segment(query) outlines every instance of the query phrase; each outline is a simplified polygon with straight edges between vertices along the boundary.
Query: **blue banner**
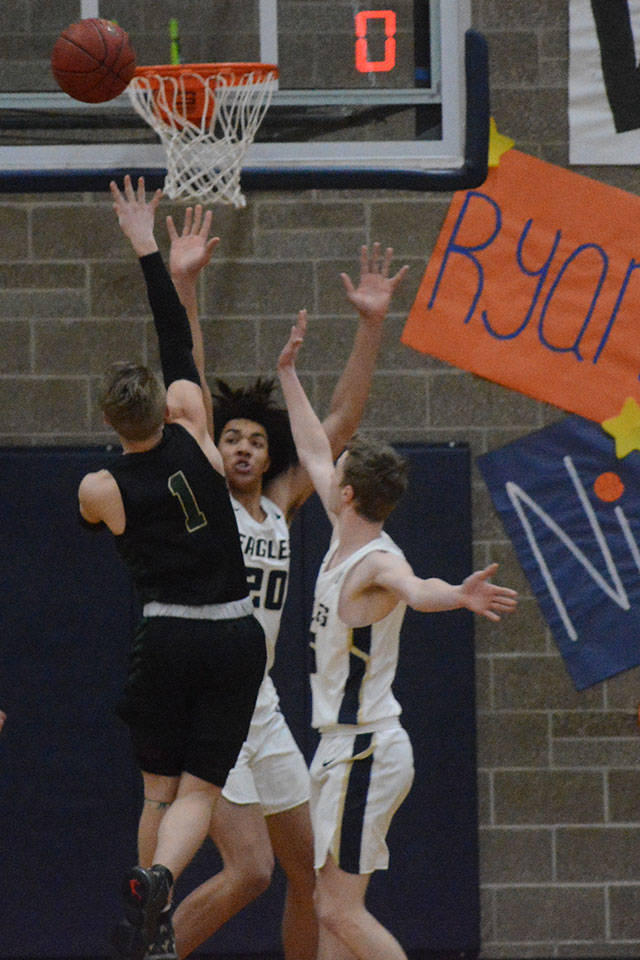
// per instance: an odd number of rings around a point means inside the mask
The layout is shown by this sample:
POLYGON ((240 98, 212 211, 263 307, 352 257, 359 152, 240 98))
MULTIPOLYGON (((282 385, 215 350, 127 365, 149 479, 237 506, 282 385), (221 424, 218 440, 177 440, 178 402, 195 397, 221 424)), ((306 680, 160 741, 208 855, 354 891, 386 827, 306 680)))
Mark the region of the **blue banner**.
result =
POLYGON ((613 440, 598 424, 573 416, 479 458, 478 465, 564 660, 576 689, 583 689, 640 664, 640 451, 617 460, 613 440))

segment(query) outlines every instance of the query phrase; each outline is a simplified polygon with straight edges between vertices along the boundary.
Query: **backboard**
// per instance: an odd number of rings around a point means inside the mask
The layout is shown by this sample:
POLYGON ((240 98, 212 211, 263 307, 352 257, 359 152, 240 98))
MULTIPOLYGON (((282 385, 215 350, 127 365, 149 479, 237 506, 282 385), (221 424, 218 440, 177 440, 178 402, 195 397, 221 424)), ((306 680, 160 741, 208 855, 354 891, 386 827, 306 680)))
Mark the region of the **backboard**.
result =
POLYGON ((5 0, 6 7, 16 7, 16 18, 2 17, 7 54, 0 81, 0 191, 102 189, 113 176, 143 173, 151 187, 162 183, 166 161, 155 134, 135 115, 125 94, 101 106, 80 104, 58 90, 49 68, 48 55, 60 30, 79 17, 100 16, 115 20, 130 33, 140 65, 169 62, 169 20, 178 20, 182 62, 239 61, 277 63, 280 83, 242 169, 243 188, 372 187, 449 191, 479 185, 486 178, 489 117, 486 43, 470 26, 470 0, 208 0, 143 0, 135 5, 116 0, 58 0, 53 18, 31 38, 28 18, 20 16, 21 0, 5 0), (25 48, 38 52, 25 70, 25 48), (12 62, 12 28, 15 32, 16 62, 12 62))

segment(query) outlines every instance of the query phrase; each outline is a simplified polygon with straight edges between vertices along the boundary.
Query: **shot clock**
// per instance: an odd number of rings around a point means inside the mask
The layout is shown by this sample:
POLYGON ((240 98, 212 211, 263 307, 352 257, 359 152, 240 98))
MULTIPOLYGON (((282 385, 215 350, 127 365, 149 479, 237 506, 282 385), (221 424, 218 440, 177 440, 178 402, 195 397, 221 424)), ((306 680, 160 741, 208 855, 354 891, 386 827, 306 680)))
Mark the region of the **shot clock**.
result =
POLYGON ((355 15, 355 32, 356 36, 355 49, 355 66, 357 71, 361 73, 374 72, 391 72, 396 67, 396 14, 394 10, 389 9, 373 11, 369 9, 360 11, 355 15), (384 55, 382 60, 370 60, 368 31, 370 22, 382 21, 384 25, 384 55))
POLYGON ((304 0, 262 0, 262 6, 267 14, 262 35, 266 50, 277 54, 282 89, 348 90, 353 89, 425 89, 434 82, 437 89, 440 77, 432 74, 431 66, 439 62, 438 47, 441 35, 440 3, 432 0, 385 0, 381 2, 342 0, 311 5, 304 0))

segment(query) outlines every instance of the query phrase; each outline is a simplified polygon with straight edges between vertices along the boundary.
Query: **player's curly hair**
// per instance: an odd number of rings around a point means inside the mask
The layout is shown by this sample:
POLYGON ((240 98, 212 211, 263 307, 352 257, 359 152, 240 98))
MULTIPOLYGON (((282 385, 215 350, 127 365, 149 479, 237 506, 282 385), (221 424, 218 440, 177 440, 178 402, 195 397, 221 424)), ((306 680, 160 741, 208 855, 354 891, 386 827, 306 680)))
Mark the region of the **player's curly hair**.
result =
POLYGON ((264 477, 264 481, 268 482, 284 472, 297 461, 295 446, 290 427, 289 418, 286 410, 277 406, 272 394, 275 387, 275 380, 271 378, 258 378, 250 387, 233 389, 221 379, 216 380, 216 392, 212 393, 214 419, 214 438, 216 445, 228 421, 235 419, 247 419, 260 424, 265 430, 267 435, 271 465, 264 477))

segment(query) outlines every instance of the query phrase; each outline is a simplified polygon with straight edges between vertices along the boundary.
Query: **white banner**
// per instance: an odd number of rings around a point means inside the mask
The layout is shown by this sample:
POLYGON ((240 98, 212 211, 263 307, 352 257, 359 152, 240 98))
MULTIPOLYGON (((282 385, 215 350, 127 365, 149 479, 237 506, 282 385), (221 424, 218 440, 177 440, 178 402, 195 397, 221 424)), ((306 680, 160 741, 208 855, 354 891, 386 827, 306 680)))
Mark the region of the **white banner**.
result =
POLYGON ((570 0, 569 123, 570 148, 569 157, 570 164, 638 164, 640 160, 640 0, 570 0))

